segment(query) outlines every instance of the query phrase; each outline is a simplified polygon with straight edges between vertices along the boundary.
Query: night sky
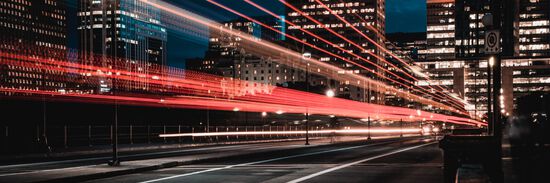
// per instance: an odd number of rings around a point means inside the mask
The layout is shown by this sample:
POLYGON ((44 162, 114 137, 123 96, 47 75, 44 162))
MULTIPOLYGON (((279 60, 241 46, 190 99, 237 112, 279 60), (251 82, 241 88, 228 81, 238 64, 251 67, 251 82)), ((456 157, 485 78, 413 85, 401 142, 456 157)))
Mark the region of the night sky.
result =
MULTIPOLYGON (((426 0, 386 0, 386 33, 399 32, 426 32, 426 0)), ((207 46, 207 38, 191 37, 168 31, 168 44, 167 48, 169 65, 179 67, 184 67, 184 63, 185 59, 197 57, 203 57, 207 46)), ((164 0, 185 9, 204 16, 211 19, 219 21, 225 21, 238 18, 231 13, 212 5, 204 0, 164 0)), ((227 6, 240 10, 248 15, 253 16, 264 15, 263 12, 252 7, 240 0, 216 0, 227 6)), ((284 14, 284 7, 276 0, 253 0, 258 4, 262 5, 279 14, 284 14)), ((77 39, 76 26, 77 22, 76 18, 69 16, 69 28, 76 31, 69 31, 69 37, 77 39)), ((77 6, 74 0, 66 0, 69 7, 68 14, 76 14, 76 10, 77 6)), ((79 44, 69 40, 69 47, 76 48, 79 44)))

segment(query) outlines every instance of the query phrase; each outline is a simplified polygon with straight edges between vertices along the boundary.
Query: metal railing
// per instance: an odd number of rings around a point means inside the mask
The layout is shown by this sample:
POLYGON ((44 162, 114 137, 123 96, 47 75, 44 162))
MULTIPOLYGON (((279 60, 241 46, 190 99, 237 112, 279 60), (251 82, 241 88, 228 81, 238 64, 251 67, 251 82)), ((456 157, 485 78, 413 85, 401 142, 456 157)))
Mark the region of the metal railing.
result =
MULTIPOLYGON (((185 143, 189 144, 198 143, 206 143, 265 140, 301 138, 306 136, 303 134, 272 134, 250 135, 225 135, 202 137, 188 137, 166 138, 159 137, 159 134, 182 133, 226 132, 269 131, 301 131, 306 129, 302 126, 209 126, 211 127, 199 126, 169 125, 119 125, 118 130, 118 138, 119 144, 142 144, 185 143)), ((47 127, 47 145, 55 149, 63 148, 107 145, 111 145, 113 140, 113 125, 56 125, 47 127)), ((0 133, 2 146, 4 150, 21 146, 33 147, 45 146, 42 135, 42 130, 40 126, 33 127, 11 126, 0 126, 2 129, 2 133, 0 133)), ((318 130, 327 129, 324 126, 312 126, 309 130, 318 130)), ((309 134, 313 137, 328 136, 325 134, 309 134)))

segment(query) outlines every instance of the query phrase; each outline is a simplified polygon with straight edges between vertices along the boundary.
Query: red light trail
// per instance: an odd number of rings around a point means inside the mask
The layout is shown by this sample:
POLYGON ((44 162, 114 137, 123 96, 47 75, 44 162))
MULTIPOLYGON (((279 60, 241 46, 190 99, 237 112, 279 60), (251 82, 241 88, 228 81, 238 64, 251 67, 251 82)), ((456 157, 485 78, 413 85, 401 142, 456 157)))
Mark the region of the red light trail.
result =
MULTIPOLYGON (((388 51, 385 47, 378 44, 371 39, 366 35, 359 30, 352 24, 351 24, 342 17, 340 15, 333 13, 332 9, 322 2, 318 0, 315 0, 317 3, 321 5, 333 15, 337 17, 340 20, 348 25, 350 25, 350 27, 369 41, 375 45, 386 53, 395 58, 395 59, 408 66, 408 63, 406 62, 402 59, 389 50, 388 51)), ((446 90, 439 85, 435 85, 438 86, 442 91, 446 90)), ((411 77, 416 80, 418 80, 412 76, 411 77)), ((430 81, 429 78, 426 77, 427 80, 430 81)), ((450 99, 452 100, 455 99, 451 97, 450 99)), ((464 102, 462 101, 457 101, 460 102, 464 102)), ((283 1, 285 0, 281 0, 279 1, 283 1)))
MULTIPOLYGON (((320 22, 316 20, 307 14, 301 11, 297 8, 291 5, 284 0, 278 0, 286 6, 299 13, 306 18, 311 21, 315 23, 329 32, 338 37, 344 40, 354 46, 368 53, 372 56, 380 60, 396 69, 400 71, 412 79, 416 81, 419 80, 408 73, 385 59, 367 50, 356 43, 348 39, 340 34, 329 28, 325 26, 320 22)), ((343 21, 346 25, 350 25, 351 28, 377 47, 389 54, 405 65, 405 66, 410 67, 408 63, 407 63, 385 48, 374 41, 366 35, 360 31, 354 26, 338 15, 334 14, 332 10, 328 9, 329 12, 334 15, 340 20, 343 21)), ((446 96, 450 98, 450 102, 454 103, 463 107, 463 101, 456 100, 456 99, 450 96, 446 96)), ((444 92, 444 89, 440 87, 443 91, 435 90, 435 91, 439 92, 444 96, 448 95, 444 92)), ((466 112, 463 108, 461 113, 466 114, 466 112)), ((429 84, 428 87, 433 89, 429 84)), ((324 4, 322 4, 327 8, 324 4)))
POLYGON ((283 88, 263 85, 257 83, 242 81, 235 79, 231 80, 235 85, 221 83, 231 79, 196 72, 188 71, 182 76, 175 77, 170 74, 159 74, 164 68, 153 64, 147 73, 141 73, 116 69, 125 65, 124 61, 117 59, 109 61, 112 65, 104 67, 86 65, 70 62, 11 54, 1 52, 0 56, 3 64, 20 67, 31 68, 40 68, 63 73, 70 73, 87 79, 81 79, 68 75, 64 81, 70 83, 83 84, 87 83, 92 84, 101 79, 113 81, 113 89, 132 92, 132 84, 140 83, 149 85, 150 90, 153 94, 142 93, 138 94, 125 93, 117 95, 97 94, 81 93, 83 92, 31 90, 5 87, 0 88, 0 92, 16 94, 20 96, 32 97, 37 95, 42 96, 52 96, 54 100, 99 103, 111 103, 115 101, 121 104, 145 106, 219 110, 230 111, 263 112, 286 113, 304 113, 306 106, 310 114, 321 115, 333 115, 357 118, 371 118, 381 120, 391 120, 418 121, 422 120, 437 121, 467 125, 484 125, 486 124, 468 119, 427 112, 420 112, 412 109, 371 104, 336 98, 331 98, 326 96, 283 88), (143 78, 157 78, 144 80, 143 78), (157 91, 161 91, 160 95, 157 91))
MULTIPOLYGON (((287 35, 285 33, 285 36, 294 40, 302 43, 312 48, 316 49, 332 56, 340 59, 359 67, 366 70, 371 70, 371 69, 350 60, 338 55, 301 40, 293 36, 287 35)), ((279 33, 283 34, 282 32, 264 24, 243 14, 211 0, 208 0, 208 2, 227 10, 244 18, 259 24, 264 27, 279 33)), ((411 82, 380 66, 355 54, 352 53, 348 50, 343 49, 339 47, 336 47, 357 57, 369 63, 374 66, 387 72, 403 80, 413 85, 415 84, 411 82)), ((372 72, 375 74, 383 78, 391 81, 397 84, 399 84, 413 91, 417 91, 424 94, 428 95, 428 93, 423 92, 413 88, 413 87, 407 85, 392 79, 381 74, 377 72, 372 72)), ((329 42, 324 39, 317 36, 311 33, 311 34, 319 39, 324 41, 331 45, 335 45, 333 43, 329 42)), ((450 103, 459 109, 463 107, 455 103, 450 103)), ((438 97, 434 96, 436 98, 442 100, 443 98, 438 97)), ((418 87, 424 90, 430 92, 421 87, 418 87)), ((463 115, 468 113, 462 112, 463 115)))
MULTIPOLYGON (((279 57, 281 59, 274 59, 274 61, 303 70, 305 70, 306 65, 302 60, 302 55, 298 53, 275 44, 264 41, 259 41, 254 37, 238 31, 226 29, 220 24, 166 3, 145 1, 142 0, 143 2, 167 12, 204 25, 208 27, 212 30, 216 30, 231 35, 240 37, 243 41, 240 45, 242 48, 258 56, 275 57, 275 58, 279 57)), ((358 82, 350 82, 350 84, 358 87, 364 87, 363 83, 368 83, 377 86, 374 90, 382 93, 387 92, 403 98, 446 110, 454 112, 459 112, 458 110, 436 101, 403 91, 402 90, 357 74, 350 73, 334 76, 334 74, 342 69, 330 64, 324 63, 315 59, 307 59, 308 63, 312 63, 312 67, 317 67, 317 71, 315 74, 326 76, 342 82, 356 81, 358 82)), ((216 31, 211 31, 211 33, 216 33, 216 31)))
MULTIPOLYGON (((362 60, 380 69, 384 70, 384 72, 388 73, 412 85, 415 85, 415 83, 401 77, 395 73, 385 68, 350 51, 337 46, 332 46, 338 49, 362 60)), ((418 87, 426 92, 417 90, 410 86, 397 81, 380 74, 374 73, 381 77, 403 86, 413 91, 417 91, 420 93, 428 95, 433 95, 433 97, 439 100, 444 100, 444 98, 449 96, 441 95, 442 92, 438 91, 440 93, 432 93, 428 90, 422 87, 418 87)), ((285 34, 277 30, 243 14, 236 11, 211 0, 208 0, 209 2, 227 10, 249 20, 259 24, 266 28, 270 29, 281 34, 285 34)), ((244 0, 244 1, 257 8, 293 26, 297 25, 285 19, 284 19, 272 12, 253 2, 249 0, 244 0)), ((335 45, 335 43, 329 41, 311 32, 301 28, 297 28, 305 33, 314 37, 324 42, 329 45, 335 45)), ((351 63, 364 69, 371 70, 348 59, 329 53, 330 55, 341 59, 349 63, 351 63)), ((451 99, 450 104, 459 109, 463 108, 463 105, 451 99)), ((304 44, 312 45, 292 36, 286 35, 285 36, 304 44)), ((336 34, 352 44, 356 43, 352 42, 339 34, 334 32, 332 29, 326 28, 326 29, 331 31, 334 34, 336 34)), ((314 46, 312 48, 325 52, 329 52, 314 46)), ((389 63, 391 65, 395 68, 405 73, 407 72, 389 63)), ((364 50, 364 48, 359 46, 359 48, 364 50)), ((435 89, 430 86, 428 87, 435 89)), ((415 78, 409 75, 410 77, 415 78)))
MULTIPOLYGON (((80 58, 62 59, 42 58, 28 54, 23 55, 0 51, 0 63, 6 65, 23 70, 36 70, 40 72, 40 76, 49 78, 55 76, 55 80, 70 85, 46 88, 39 85, 33 88, 22 88, 16 85, 0 85, 0 94, 16 97, 27 97, 32 98, 48 96, 54 100, 77 102, 104 103, 110 104, 115 102, 125 105, 221 110, 223 111, 266 112, 283 115, 284 113, 301 114, 307 111, 313 115, 331 115, 354 118, 395 121, 402 120, 407 122, 428 121, 435 121, 465 125, 485 126, 485 123, 466 118, 434 113, 407 108, 378 105, 337 98, 273 86, 262 83, 258 83, 172 68, 154 64, 133 61, 117 58, 90 55, 84 59, 80 58), (110 89, 106 91, 98 91, 99 86, 110 89)), ((216 23, 193 14, 183 12, 176 8, 170 6, 166 7, 153 3, 161 9, 173 14, 207 26, 212 29, 241 37, 246 40, 242 46, 254 48, 256 54, 273 56, 282 55, 293 59, 280 59, 280 63, 302 69, 306 67, 306 62, 295 62, 302 59, 300 54, 277 45, 263 41, 259 41, 250 36, 238 31, 228 30, 216 23)), ((363 83, 375 84, 386 90, 395 91, 394 95, 416 100, 425 104, 437 106, 443 109, 454 110, 448 106, 410 93, 405 92, 380 82, 355 74, 342 74, 334 77, 339 81, 358 80, 351 83, 359 86, 363 83)), ((318 74, 329 76, 342 69, 314 59, 308 59, 308 63, 312 63, 318 74)), ((153 2, 143 1, 149 4, 153 2)))

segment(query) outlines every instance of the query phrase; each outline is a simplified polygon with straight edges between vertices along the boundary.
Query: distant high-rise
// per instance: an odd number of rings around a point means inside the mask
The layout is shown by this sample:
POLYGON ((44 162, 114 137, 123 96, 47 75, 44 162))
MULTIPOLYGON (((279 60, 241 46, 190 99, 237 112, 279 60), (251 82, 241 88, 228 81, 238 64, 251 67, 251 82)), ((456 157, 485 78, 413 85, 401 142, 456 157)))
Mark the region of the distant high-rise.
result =
POLYGON ((543 56, 550 56, 550 0, 520 0, 519 9, 519 48, 520 56, 534 56, 538 57, 543 56))
MULTIPOLYGON (((374 41, 370 42, 360 34, 354 30, 348 25, 329 12, 322 6, 315 1, 307 0, 295 0, 293 1, 286 1, 290 4, 322 24, 321 26, 310 20, 297 11, 287 7, 287 19, 297 26, 288 26, 287 34, 298 37, 305 41, 330 52, 355 62, 363 65, 369 69, 363 69, 346 62, 341 59, 313 49, 306 46, 302 49, 303 44, 288 39, 291 45, 295 45, 292 49, 300 52, 304 51, 311 52, 313 56, 321 61, 325 61, 344 69, 342 74, 348 72, 360 74, 379 80, 382 79, 373 74, 372 70, 382 73, 384 72, 352 55, 345 52, 337 48, 338 47, 348 50, 362 57, 375 63, 382 64, 374 55, 380 55, 384 58, 382 52, 376 45, 384 45, 383 36, 385 33, 385 0, 331 0, 322 2, 363 33, 374 41), (358 48, 321 27, 325 26, 331 29, 350 40, 364 49, 358 48), (335 44, 328 44, 316 38, 301 31, 300 28, 307 30, 335 44)), ((379 95, 366 89, 362 89, 351 85, 347 81, 339 84, 338 94, 354 100, 374 102, 379 103, 383 101, 383 94, 379 95)))
MULTIPOLYGON (((67 29, 65 5, 61 1, 49 0, 33 1, 23 0, 13 1, 0 1, 0 33, 0 51, 4 53, 9 53, 24 56, 56 59, 59 60, 66 59, 67 53, 67 29)), ((9 59, 4 62, 3 57, 0 63, 0 87, 6 87, 27 90, 47 90, 52 91, 63 90, 67 87, 65 82, 63 81, 64 73, 46 70, 34 67, 30 68, 9 64, 9 59)), ((22 59, 21 62, 27 62, 27 60, 22 59)))
MULTIPOLYGON (((494 5, 491 0, 427 0, 427 37, 428 49, 426 62, 418 63, 439 83, 453 89, 452 91, 473 105, 466 106, 467 110, 476 115, 483 115, 487 109, 487 78, 488 56, 483 52, 485 32, 488 28, 481 23, 482 17, 487 13, 494 13, 491 9, 494 5)), ((502 54, 502 95, 504 99, 501 107, 503 114, 514 114, 514 102, 517 98, 535 93, 550 92, 550 79, 547 74, 550 69, 550 0, 502 0, 499 8, 502 14, 493 16, 499 16, 502 22, 500 30, 502 54)))
MULTIPOLYGON (((484 15, 488 13, 492 13, 491 6, 492 1, 486 0, 427 0, 427 26, 428 60, 439 60, 484 57, 483 49, 485 32, 488 29, 482 24, 481 20, 484 15)), ((502 22, 500 32, 502 40, 502 56, 509 57, 519 56, 524 57, 539 57, 550 56, 550 0, 503 0, 500 8, 503 13, 501 17, 502 22)))
MULTIPOLYGON (((119 69, 141 73, 147 73, 151 64, 162 65, 166 65, 166 59, 167 31, 161 21, 162 13, 159 9, 151 6, 141 1, 131 0, 80 0, 79 6, 81 11, 77 12, 81 22, 78 28, 80 34, 80 56, 84 64, 90 64, 99 65, 105 67, 110 67, 117 64, 119 69)), ((118 84, 108 79, 99 78, 98 82, 99 88, 93 86, 92 90, 102 93, 111 92, 113 88, 120 88, 120 90, 138 92, 136 91, 151 92, 151 86, 145 79, 134 82, 118 82, 118 84)))
MULTIPOLYGON (((4 34, 0 35, 2 42, 1 44, 3 48, 12 47, 18 47, 21 51, 33 50, 37 51, 38 47, 54 51, 59 51, 64 54, 66 50, 67 38, 66 12, 64 3, 52 0, 32 1, 22 0, 24 1, 2 1, 0 4, 0 31, 4 34)), ((40 55, 40 53, 34 53, 40 55)))
POLYGON ((386 34, 386 45, 387 49, 391 51, 395 54, 399 56, 403 59, 409 58, 417 62, 421 62, 426 60, 426 33, 422 32, 415 32, 413 33, 390 33, 386 34))
POLYGON ((427 0, 427 60, 451 59, 455 58, 455 6, 454 0, 427 0))
MULTIPOLYGON (((210 73, 242 80, 275 85, 287 82, 304 81, 305 75, 296 69, 280 64, 275 60, 280 58, 261 57, 250 53, 252 51, 244 49, 240 46, 242 39, 241 37, 228 34, 223 31, 216 31, 210 33, 209 46, 204 59, 191 59, 187 60, 186 65, 187 69, 210 73)), ((237 30, 252 36, 260 41, 267 41, 280 44, 284 44, 285 36, 275 31, 265 28, 258 24, 248 20, 242 19, 230 21, 223 23, 223 28, 233 30, 237 30)), ((279 31, 284 33, 285 29, 285 23, 276 17, 252 17, 255 19, 279 31)))
POLYGON ((80 0, 80 10, 78 14, 80 18, 80 24, 79 28, 80 34, 80 50, 85 58, 94 54, 103 55, 150 63, 166 65, 166 52, 167 32, 164 26, 161 22, 161 12, 160 10, 140 1, 130 0, 104 0, 100 1, 94 0, 80 0))

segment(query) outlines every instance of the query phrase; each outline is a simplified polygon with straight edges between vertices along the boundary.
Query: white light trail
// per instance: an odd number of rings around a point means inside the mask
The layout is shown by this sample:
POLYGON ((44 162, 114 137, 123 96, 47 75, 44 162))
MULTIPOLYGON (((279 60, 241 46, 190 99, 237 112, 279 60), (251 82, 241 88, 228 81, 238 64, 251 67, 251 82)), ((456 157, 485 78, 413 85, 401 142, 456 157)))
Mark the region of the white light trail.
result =
MULTIPOLYGON (((159 137, 163 138, 172 137, 193 137, 216 136, 226 136, 249 135, 284 135, 301 134, 305 134, 306 132, 304 129, 299 131, 255 131, 233 132, 216 132, 194 133, 187 133, 165 134, 159 134, 159 137)), ((406 128, 402 129, 398 128, 374 128, 370 129, 370 133, 375 134, 384 134, 407 133, 419 133, 423 130, 419 128, 406 128)), ((369 129, 346 129, 344 130, 317 130, 307 132, 313 134, 328 134, 332 133, 339 134, 365 134, 369 133, 369 129)))

